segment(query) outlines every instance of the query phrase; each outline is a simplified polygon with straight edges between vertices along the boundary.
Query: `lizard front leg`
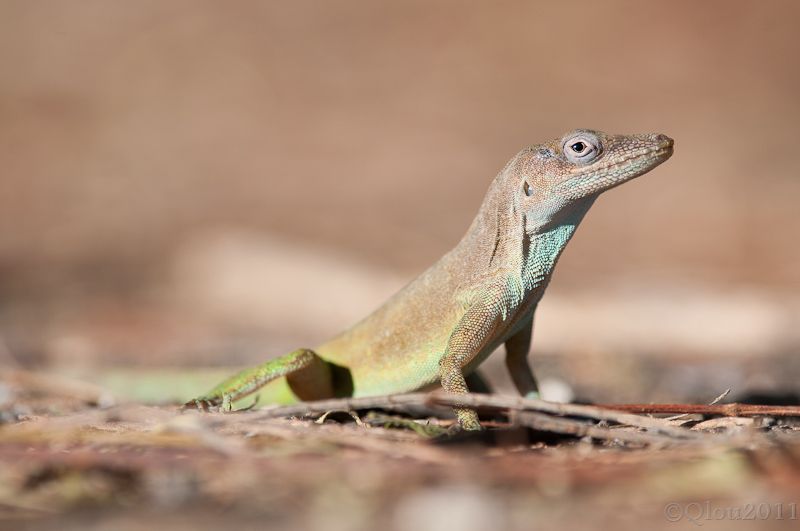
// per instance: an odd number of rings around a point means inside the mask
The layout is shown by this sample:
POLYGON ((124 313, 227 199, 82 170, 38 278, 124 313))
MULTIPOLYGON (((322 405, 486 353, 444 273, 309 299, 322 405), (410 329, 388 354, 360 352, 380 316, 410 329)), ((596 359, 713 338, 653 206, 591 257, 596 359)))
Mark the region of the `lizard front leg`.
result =
POLYGON ((529 364, 528 355, 532 339, 532 334, 533 316, 531 315, 521 329, 514 334, 505 343, 506 353, 505 364, 515 386, 521 395, 527 398, 539 398, 538 384, 529 364))
MULTIPOLYGON (((496 330, 500 320, 498 308, 501 299, 499 297, 494 304, 490 302, 480 302, 475 304, 468 309, 457 325, 449 338, 445 352, 440 361, 440 373, 441 385, 449 393, 468 393, 468 387, 462 370, 487 344, 496 330)), ((470 408, 454 407, 460 426, 467 430, 480 430, 481 428, 476 411, 470 408)), ((493 297, 486 297, 491 302, 493 297)))

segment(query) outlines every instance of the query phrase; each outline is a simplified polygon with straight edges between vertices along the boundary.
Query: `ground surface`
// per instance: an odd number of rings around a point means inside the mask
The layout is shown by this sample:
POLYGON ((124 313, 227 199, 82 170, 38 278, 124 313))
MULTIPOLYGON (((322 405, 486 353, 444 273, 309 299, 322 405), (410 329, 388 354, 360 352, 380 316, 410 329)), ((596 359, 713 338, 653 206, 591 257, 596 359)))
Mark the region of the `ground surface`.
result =
MULTIPOLYGON (((360 412, 358 424, 347 414, 330 415, 321 424, 313 419, 264 419, 260 411, 225 414, 182 413, 175 407, 111 403, 98 387, 39 374, 5 372, 2 381, 6 399, 0 436, 0 526, 4 529, 139 529, 290 528, 431 530, 438 529, 474 529, 683 528, 728 529, 737 525, 757 524, 761 529, 797 528, 796 506, 800 500, 800 428, 795 419, 725 419, 703 424, 677 419, 704 436, 691 444, 631 445, 619 441, 569 437, 488 421, 484 434, 446 436, 416 432, 360 412)), ((448 427, 450 421, 445 418, 419 425, 448 427)))

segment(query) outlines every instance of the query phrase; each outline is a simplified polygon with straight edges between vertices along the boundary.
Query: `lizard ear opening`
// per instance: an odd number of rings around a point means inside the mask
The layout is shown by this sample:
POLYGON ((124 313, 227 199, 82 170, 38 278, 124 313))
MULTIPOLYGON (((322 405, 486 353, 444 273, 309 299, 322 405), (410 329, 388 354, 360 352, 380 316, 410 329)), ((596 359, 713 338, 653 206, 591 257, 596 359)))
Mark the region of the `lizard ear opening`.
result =
POLYGON ((530 196, 529 197, 533 195, 534 191, 533 187, 531 187, 527 181, 524 181, 523 188, 523 190, 526 196, 530 196))

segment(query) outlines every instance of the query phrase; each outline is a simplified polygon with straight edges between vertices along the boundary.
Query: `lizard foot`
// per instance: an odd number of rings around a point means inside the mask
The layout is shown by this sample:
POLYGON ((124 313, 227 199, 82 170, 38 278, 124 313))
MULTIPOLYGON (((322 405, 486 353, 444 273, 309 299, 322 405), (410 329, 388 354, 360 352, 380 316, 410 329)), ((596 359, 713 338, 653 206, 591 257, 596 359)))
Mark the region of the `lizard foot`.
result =
POLYGON ((480 423, 476 424, 471 424, 465 425, 459 422, 455 422, 444 430, 444 437, 454 437, 466 432, 472 434, 479 433, 485 431, 485 429, 480 423))
POLYGON ((202 397, 190 400, 182 405, 181 410, 194 409, 205 412, 230 412, 232 409, 232 403, 231 396, 227 394, 224 394, 220 396, 214 396, 202 397))
POLYGON ((483 429, 478 419, 478 416, 475 410, 464 408, 455 408, 460 428, 466 431, 480 431, 483 429))
POLYGON ((461 422, 460 426, 463 430, 468 431, 481 431, 484 429, 479 422, 475 421, 476 422, 462 423, 461 422))

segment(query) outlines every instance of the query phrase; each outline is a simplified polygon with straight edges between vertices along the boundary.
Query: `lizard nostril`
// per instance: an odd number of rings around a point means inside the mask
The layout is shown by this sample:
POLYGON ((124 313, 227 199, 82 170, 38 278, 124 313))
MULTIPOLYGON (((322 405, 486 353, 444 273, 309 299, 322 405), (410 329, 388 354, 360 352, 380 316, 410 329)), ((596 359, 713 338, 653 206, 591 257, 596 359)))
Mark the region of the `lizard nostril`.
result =
POLYGON ((663 134, 651 134, 651 139, 655 142, 666 147, 671 147, 674 143, 673 139, 663 134))

